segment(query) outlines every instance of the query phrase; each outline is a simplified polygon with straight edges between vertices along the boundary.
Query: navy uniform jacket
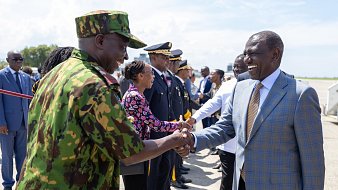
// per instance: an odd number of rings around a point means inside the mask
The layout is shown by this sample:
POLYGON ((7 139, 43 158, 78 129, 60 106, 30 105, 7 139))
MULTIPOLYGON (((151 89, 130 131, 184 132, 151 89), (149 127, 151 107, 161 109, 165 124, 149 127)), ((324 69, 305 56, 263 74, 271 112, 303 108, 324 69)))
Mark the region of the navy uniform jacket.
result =
POLYGON ((166 79, 168 84, 169 92, 168 96, 169 100, 169 120, 167 121, 178 121, 179 117, 176 117, 177 114, 176 114, 178 110, 176 109, 178 108, 174 108, 175 100, 178 98, 177 93, 178 86, 174 75, 168 71, 167 74, 166 79))
MULTIPOLYGON (((169 98, 169 91, 168 87, 165 83, 160 75, 153 69, 154 75, 154 80, 153 84, 151 88, 144 91, 144 95, 147 100, 149 104, 150 109, 154 115, 156 117, 160 120, 165 121, 169 121, 169 113, 170 115, 169 107, 170 103, 169 98)), ((168 132, 155 132, 151 131, 150 138, 152 139, 156 139, 161 138, 165 136, 167 136, 168 132)))
POLYGON ((183 115, 182 115, 184 120, 185 120, 191 117, 190 106, 190 98, 187 90, 186 89, 184 84, 183 84, 177 77, 175 78, 178 85, 181 96, 181 98, 183 105, 183 115))
POLYGON ((173 80, 171 88, 172 91, 171 106, 172 104, 171 108, 173 109, 171 109, 174 115, 174 120, 175 118, 177 122, 178 121, 181 114, 183 117, 183 102, 182 98, 183 94, 181 93, 179 85, 177 80, 178 80, 175 76, 171 75, 173 80))

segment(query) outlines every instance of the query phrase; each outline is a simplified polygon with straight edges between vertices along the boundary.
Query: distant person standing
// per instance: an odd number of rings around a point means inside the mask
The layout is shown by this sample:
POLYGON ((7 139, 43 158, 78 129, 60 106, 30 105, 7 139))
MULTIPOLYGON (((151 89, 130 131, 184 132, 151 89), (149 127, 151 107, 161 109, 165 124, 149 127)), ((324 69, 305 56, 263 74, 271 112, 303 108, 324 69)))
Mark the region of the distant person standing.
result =
MULTIPOLYGON (((210 72, 209 67, 205 66, 202 68, 201 69, 201 74, 203 78, 200 82, 198 90, 200 95, 201 94, 202 94, 210 92, 212 84, 211 80, 210 79, 210 75, 209 77, 210 72)), ((202 122, 203 128, 209 127, 211 124, 211 118, 209 117, 205 117, 207 118, 202 119, 202 122)), ((209 100, 207 98, 203 98, 201 99, 200 100, 200 104, 202 105, 209 100)))
MULTIPOLYGON (((29 100, 27 99, 6 95, 0 94, 0 137, 2 157, 1 169, 3 181, 2 184, 5 190, 10 190, 15 182, 13 178, 13 154, 15 160, 17 173, 16 177, 16 181, 18 181, 22 165, 26 155, 27 133, 27 120, 28 116, 29 100)), ((9 51, 6 59, 9 64, 10 65, 0 71, 0 89, 11 91, 28 95, 32 95, 32 82, 31 77, 20 70, 24 60, 20 52, 16 51, 9 51)))
MULTIPOLYGON (((190 95, 192 100, 194 100, 198 99, 198 88, 194 83, 196 79, 195 73, 192 73, 191 77, 185 81, 190 81, 190 93, 191 93, 190 95)), ((189 91, 189 87, 187 87, 188 93, 189 91)))

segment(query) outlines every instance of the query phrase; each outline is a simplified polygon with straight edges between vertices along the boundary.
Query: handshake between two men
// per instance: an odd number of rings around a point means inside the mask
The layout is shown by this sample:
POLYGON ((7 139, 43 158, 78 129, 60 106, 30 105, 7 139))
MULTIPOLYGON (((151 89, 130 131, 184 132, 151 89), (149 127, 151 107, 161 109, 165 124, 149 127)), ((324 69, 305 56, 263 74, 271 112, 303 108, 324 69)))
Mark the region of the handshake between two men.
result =
POLYGON ((175 148, 174 149, 181 157, 185 157, 189 155, 190 152, 194 150, 194 145, 195 141, 194 137, 191 132, 193 124, 195 124, 196 120, 193 118, 189 118, 188 120, 184 122, 181 119, 181 123, 180 130, 175 131, 173 135, 179 135, 179 141, 181 141, 180 146, 178 146, 175 148))

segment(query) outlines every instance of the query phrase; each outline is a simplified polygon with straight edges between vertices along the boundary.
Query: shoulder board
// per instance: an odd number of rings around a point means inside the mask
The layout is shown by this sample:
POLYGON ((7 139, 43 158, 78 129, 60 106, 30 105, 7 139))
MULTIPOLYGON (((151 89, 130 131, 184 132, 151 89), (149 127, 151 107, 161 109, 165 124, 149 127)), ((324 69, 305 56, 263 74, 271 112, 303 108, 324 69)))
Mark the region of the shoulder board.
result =
POLYGON ((105 79, 109 86, 114 85, 119 85, 118 81, 110 74, 108 73, 101 67, 95 63, 91 65, 105 78, 105 79))

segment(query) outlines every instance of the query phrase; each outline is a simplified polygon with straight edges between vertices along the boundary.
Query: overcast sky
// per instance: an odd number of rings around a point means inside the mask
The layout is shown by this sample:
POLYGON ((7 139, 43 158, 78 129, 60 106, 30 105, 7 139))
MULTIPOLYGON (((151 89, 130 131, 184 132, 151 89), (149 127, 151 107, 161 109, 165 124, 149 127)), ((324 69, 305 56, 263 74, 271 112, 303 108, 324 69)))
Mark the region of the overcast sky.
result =
MULTIPOLYGON (((21 0, 0 0, 0 60, 5 59, 8 50, 16 49, 21 50, 27 46, 36 46, 42 44, 55 44, 59 46, 77 46, 74 18, 82 15, 93 10, 104 9, 120 10, 128 12, 131 32, 149 45, 169 41, 173 43, 173 49, 183 49, 183 58, 197 70, 206 65, 213 69, 217 68, 225 70, 227 65, 232 62, 238 54, 242 53, 247 40, 252 34, 264 30, 272 30, 279 34, 284 41, 285 49, 281 67, 285 71, 296 76, 321 77, 338 77, 338 10, 338 1, 319 1, 285 0, 281 1, 273 0, 247 1, 219 0, 144 0, 140 1, 132 0, 113 1, 99 0, 31 0, 27 1, 21 0)), ((146 51, 140 49, 136 50, 128 49, 130 59, 146 51)))

